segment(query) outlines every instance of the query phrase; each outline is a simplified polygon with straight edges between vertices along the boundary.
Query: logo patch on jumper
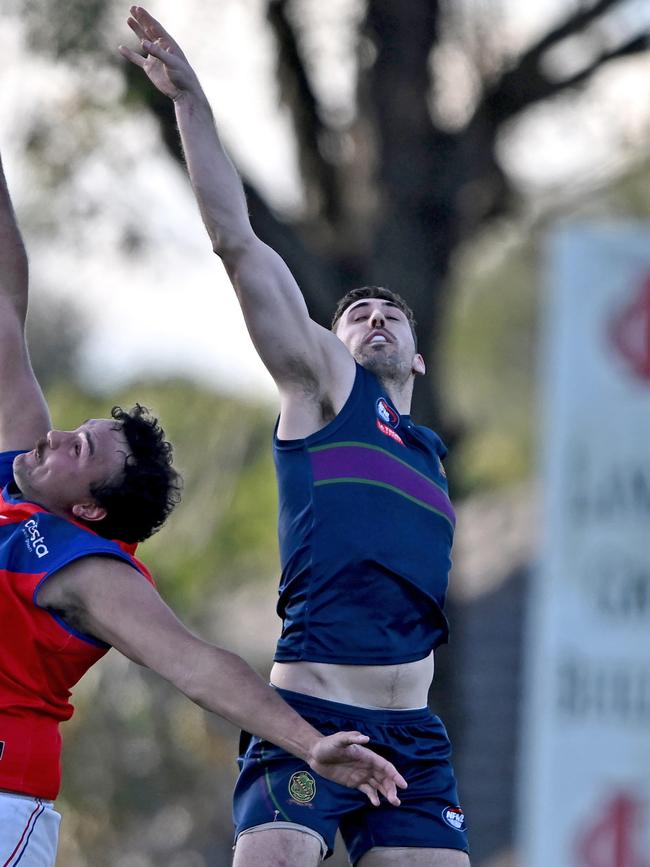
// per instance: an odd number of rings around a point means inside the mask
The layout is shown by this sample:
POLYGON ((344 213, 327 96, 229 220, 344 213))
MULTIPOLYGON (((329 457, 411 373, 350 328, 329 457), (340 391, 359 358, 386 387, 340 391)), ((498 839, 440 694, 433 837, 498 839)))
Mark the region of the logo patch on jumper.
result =
POLYGON ((441 814, 444 821, 453 829, 459 831, 466 831, 464 810, 461 806, 445 807, 441 814))
POLYGON ((315 780, 311 774, 307 772, 295 772, 290 779, 288 789, 292 799, 299 803, 309 803, 314 799, 316 792, 316 784, 315 780))
POLYGON ((39 529, 37 519, 32 518, 25 522, 23 530, 25 538, 25 542, 28 550, 33 553, 39 558, 43 557, 49 553, 45 540, 39 529))
POLYGON ((393 428, 397 427, 399 423, 399 415, 388 402, 385 398, 381 397, 376 402, 376 412, 379 419, 393 428))

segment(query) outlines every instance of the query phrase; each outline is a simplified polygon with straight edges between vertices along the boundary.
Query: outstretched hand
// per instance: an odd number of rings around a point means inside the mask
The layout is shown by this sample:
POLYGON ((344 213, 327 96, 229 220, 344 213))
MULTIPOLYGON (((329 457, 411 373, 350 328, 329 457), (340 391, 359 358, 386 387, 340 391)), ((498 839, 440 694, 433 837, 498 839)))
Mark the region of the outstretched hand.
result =
POLYGON ((392 764, 371 750, 361 745, 368 742, 369 737, 358 732, 339 732, 333 735, 320 739, 314 748, 309 763, 312 770, 324 777, 343 785, 358 789, 364 793, 374 806, 379 806, 379 794, 383 795, 392 805, 399 806, 400 801, 397 795, 397 788, 407 788, 407 783, 392 764))
POLYGON ((120 55, 142 69, 160 92, 174 100, 178 99, 182 94, 193 89, 201 90, 197 77, 180 47, 156 19, 141 6, 132 6, 127 23, 139 40, 145 55, 140 54, 125 46, 119 46, 120 55))

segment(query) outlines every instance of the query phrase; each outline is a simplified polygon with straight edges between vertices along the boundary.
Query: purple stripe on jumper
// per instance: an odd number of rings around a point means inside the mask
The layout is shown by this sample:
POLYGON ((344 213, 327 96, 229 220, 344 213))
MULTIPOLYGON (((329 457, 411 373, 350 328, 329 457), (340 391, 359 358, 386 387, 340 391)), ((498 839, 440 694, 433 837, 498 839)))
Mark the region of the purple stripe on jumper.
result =
POLYGON ((343 478, 354 478, 376 482, 392 486, 404 494, 419 500, 445 515, 454 525, 455 515, 449 499, 441 489, 414 470, 383 452, 368 448, 356 446, 339 446, 311 452, 312 470, 315 482, 343 478))

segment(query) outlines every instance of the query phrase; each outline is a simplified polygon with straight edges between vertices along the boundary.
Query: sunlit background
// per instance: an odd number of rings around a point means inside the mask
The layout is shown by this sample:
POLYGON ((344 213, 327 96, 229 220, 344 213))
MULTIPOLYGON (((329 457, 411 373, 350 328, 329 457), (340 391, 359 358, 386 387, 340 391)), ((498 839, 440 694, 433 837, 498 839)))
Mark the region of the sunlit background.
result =
MULTIPOLYGON (((535 620, 534 587, 548 545, 549 457, 542 458, 555 366, 553 282, 568 296, 577 280, 553 260, 558 234, 578 223, 631 227, 634 243, 593 242, 602 258, 590 277, 596 281, 614 259, 650 274, 650 6, 644 0, 151 0, 149 8, 178 39, 201 77, 222 136, 249 187, 256 230, 280 250, 301 282, 314 316, 324 321, 333 299, 357 282, 386 281, 412 303, 422 328, 428 384, 419 390, 415 413, 442 432, 452 448, 447 466, 460 517, 450 607, 453 642, 439 653, 439 674, 430 701, 449 724, 476 867, 648 867, 649 786, 625 805, 631 819, 607 819, 607 803, 580 806, 578 843, 546 864, 535 852, 534 829, 524 812, 544 794, 529 792, 526 769, 553 760, 550 735, 531 727, 529 694, 541 627, 535 620)), ((227 278, 213 255, 179 157, 169 116, 116 49, 134 42, 125 22, 128 6, 115 0, 5 0, 0 7, 0 149, 31 262, 31 339, 36 370, 44 382, 59 427, 135 399, 153 406, 175 443, 186 499, 161 534, 142 547, 163 592, 194 630, 240 653, 266 674, 279 628, 274 615, 277 549, 275 540, 275 490, 269 445, 275 411, 273 384, 253 351, 227 278)), ((162 682, 112 652, 76 689, 77 715, 66 726, 60 867, 212 867, 231 863, 230 792, 235 776, 236 732, 227 723, 207 717, 162 682)), ((637 563, 638 622, 650 625, 650 562, 637 563)), ((634 393, 642 408, 629 424, 650 431, 650 386, 641 377, 634 393)), ((647 353, 650 315, 641 304, 636 349, 647 353)), ((650 691, 648 643, 638 660, 650 691)), ((581 303, 590 310, 590 286, 580 283, 581 303)), ((572 387, 590 389, 588 368, 572 387)), ((588 246, 576 248, 578 257, 595 257, 588 246)))

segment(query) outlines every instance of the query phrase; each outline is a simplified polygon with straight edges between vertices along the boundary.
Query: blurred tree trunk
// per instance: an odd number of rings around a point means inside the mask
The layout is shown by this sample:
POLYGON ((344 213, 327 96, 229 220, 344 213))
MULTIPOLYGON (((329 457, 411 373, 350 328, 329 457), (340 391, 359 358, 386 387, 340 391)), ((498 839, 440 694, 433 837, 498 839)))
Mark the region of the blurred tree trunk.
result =
POLYGON ((361 97, 375 129, 377 157, 376 181, 382 205, 376 221, 371 253, 366 264, 367 282, 387 285, 404 295, 414 310, 421 349, 428 363, 427 380, 418 380, 419 390, 416 395, 418 421, 439 428, 443 414, 439 402, 437 346, 444 322, 445 290, 451 255, 458 241, 453 202, 453 167, 454 149, 452 137, 436 129, 432 124, 429 106, 430 83, 429 58, 437 40, 440 14, 438 1, 394 3, 389 0, 374 0, 369 4, 365 29, 377 52, 376 59, 368 70, 361 97))

